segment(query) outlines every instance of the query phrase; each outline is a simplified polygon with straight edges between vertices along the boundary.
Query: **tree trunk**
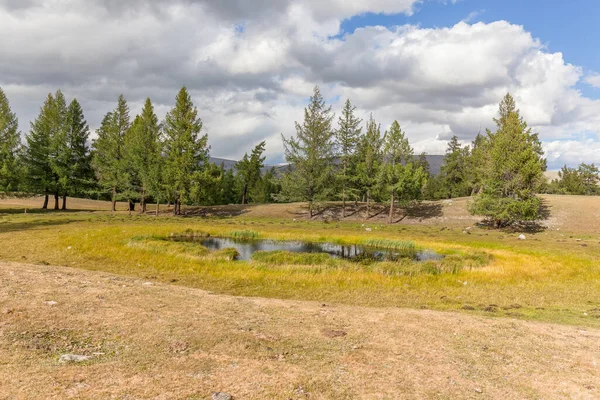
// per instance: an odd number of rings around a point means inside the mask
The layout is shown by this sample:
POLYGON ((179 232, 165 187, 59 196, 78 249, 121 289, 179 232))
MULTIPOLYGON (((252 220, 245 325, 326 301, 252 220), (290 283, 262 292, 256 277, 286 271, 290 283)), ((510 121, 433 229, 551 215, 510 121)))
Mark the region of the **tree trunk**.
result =
POLYGON ((311 200, 309 203, 309 219, 312 220, 313 216, 313 204, 311 200))
POLYGON ((48 208, 49 196, 47 190, 45 193, 44 202, 42 208, 42 209, 46 210, 48 208))
POLYGON ((116 188, 117 187, 113 186, 112 190, 112 194, 111 203, 112 201, 111 211, 114 212, 116 211, 116 188))
POLYGON ((173 206, 173 215, 175 216, 179 215, 179 211, 178 207, 179 203, 179 199, 177 197, 174 201, 173 206))
POLYGON ((59 199, 60 197, 57 191, 54 195, 55 204, 54 205, 54 210, 59 210, 59 199))
POLYGON ((343 201, 342 208, 342 219, 345 219, 346 215, 346 206, 345 189, 345 183, 342 190, 342 197, 343 201))
POLYGON ((367 192, 366 199, 366 211, 365 220, 367 220, 369 219, 370 209, 370 194, 371 193, 367 192))
POLYGON ((242 196, 242 205, 246 204, 246 200, 248 185, 246 184, 244 184, 242 196))
POLYGON ((66 192, 63 196, 62 201, 62 210, 67 210, 67 196, 66 192))
POLYGON ((388 224, 392 224, 393 222, 394 208, 395 196, 395 192, 396 191, 392 190, 391 195, 391 201, 389 215, 388 220, 388 224))
POLYGON ((156 201, 156 205, 155 216, 158 216, 159 214, 159 207, 160 201, 159 203, 159 198, 157 197, 156 201))
POLYGON ((145 193, 145 189, 143 189, 141 190, 140 201, 140 214, 144 214, 146 211, 145 193))
POLYGON ((136 211, 135 210, 135 204, 132 200, 128 200, 129 213, 130 212, 136 211))

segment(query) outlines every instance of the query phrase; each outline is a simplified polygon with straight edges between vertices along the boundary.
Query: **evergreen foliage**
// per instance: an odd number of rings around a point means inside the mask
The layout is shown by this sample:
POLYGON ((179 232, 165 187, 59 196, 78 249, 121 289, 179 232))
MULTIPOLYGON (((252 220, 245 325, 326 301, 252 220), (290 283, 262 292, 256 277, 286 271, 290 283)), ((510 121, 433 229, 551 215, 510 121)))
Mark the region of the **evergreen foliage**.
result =
POLYGON ((482 187, 481 192, 471 204, 470 209, 473 214, 485 216, 492 221, 495 227, 503 227, 516 222, 537 220, 540 216, 541 210, 541 200, 535 195, 543 180, 543 175, 546 165, 541 146, 537 134, 533 134, 519 114, 512 96, 508 93, 499 105, 499 118, 495 119, 497 126, 497 132, 487 131, 487 145, 488 155, 485 163, 481 165, 482 187))
POLYGON ((21 184, 22 174, 21 164, 19 162, 19 158, 21 150, 21 146, 20 133, 18 129, 18 120, 15 113, 12 112, 8 99, 1 87, 0 89, 0 194, 11 192, 16 192, 21 184))
POLYGON ((198 114, 198 110, 193 104, 189 93, 185 86, 177 94, 175 107, 167 114, 164 124, 164 133, 165 137, 164 146, 165 159, 164 172, 164 177, 168 194, 174 203, 174 215, 181 215, 181 204, 191 200, 192 189, 194 185, 201 185, 203 167, 207 160, 209 148, 207 144, 208 138, 206 134, 201 135, 202 127, 202 122, 198 114))
POLYGON ((318 87, 315 87, 308 106, 305 108, 303 124, 296 122, 296 137, 283 138, 286 159, 292 166, 287 172, 282 182, 282 190, 279 198, 289 201, 307 201, 309 206, 309 218, 313 217, 315 203, 329 198, 332 193, 334 149, 334 131, 331 125, 333 117, 331 107, 327 107, 318 87))
POLYGON ((93 144, 93 164, 101 191, 111 193, 112 211, 116 211, 116 203, 119 198, 123 198, 120 193, 125 193, 130 187, 130 178, 129 169, 125 152, 125 136, 130 127, 130 123, 129 108, 123 95, 119 95, 117 106, 113 111, 106 114, 97 132, 97 138, 93 144))
POLYGON ((356 154, 362 130, 360 126, 363 121, 354 115, 356 107, 352 105, 349 99, 347 99, 338 122, 339 128, 335 131, 339 163, 337 175, 337 180, 341 188, 340 196, 342 200, 342 218, 346 217, 346 203, 347 199, 356 198, 359 192, 356 186, 357 180, 356 170, 357 158, 356 154))
POLYGON ((367 203, 365 219, 370 218, 370 203, 373 197, 374 193, 378 189, 380 170, 383 160, 382 149, 383 139, 381 136, 381 126, 375 122, 372 113, 366 125, 366 132, 360 139, 357 152, 357 182, 362 191, 367 203))

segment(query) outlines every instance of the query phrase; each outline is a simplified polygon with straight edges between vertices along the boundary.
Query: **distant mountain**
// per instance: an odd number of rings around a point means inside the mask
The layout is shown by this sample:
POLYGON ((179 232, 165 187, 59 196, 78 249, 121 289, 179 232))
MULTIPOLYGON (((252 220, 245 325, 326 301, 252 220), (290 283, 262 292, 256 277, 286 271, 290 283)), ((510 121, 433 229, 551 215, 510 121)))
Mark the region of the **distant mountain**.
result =
MULTIPOLYGON (((444 159, 444 155, 427 155, 426 158, 430 165, 430 173, 437 176, 440 172, 441 167, 444 159)), ((210 157, 209 162, 219 165, 223 164, 226 170, 233 169, 237 161, 226 159, 214 157, 210 157)), ((286 165, 265 165, 264 171, 274 167, 277 172, 282 172, 286 167, 286 165)))

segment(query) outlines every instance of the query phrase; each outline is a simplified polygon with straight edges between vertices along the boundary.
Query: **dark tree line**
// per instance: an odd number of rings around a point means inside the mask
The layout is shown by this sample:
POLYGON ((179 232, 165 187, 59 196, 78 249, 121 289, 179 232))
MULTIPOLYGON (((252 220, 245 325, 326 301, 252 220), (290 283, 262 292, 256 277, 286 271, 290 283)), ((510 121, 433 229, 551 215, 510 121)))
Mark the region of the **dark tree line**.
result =
POLYGON ((175 104, 161 123, 149 98, 140 114, 132 119, 125 97, 119 96, 115 109, 105 115, 93 141, 80 104, 74 99, 68 104, 61 90, 48 95, 22 144, 16 118, 4 93, 0 88, 0 193, 34 193, 44 196, 43 208, 48 208, 50 196, 54 197, 54 209, 67 209, 67 195, 111 199, 113 211, 118 201, 127 201, 131 212, 137 203, 144 213, 149 202, 156 202, 156 213, 161 203, 171 203, 175 215, 182 214, 182 205, 191 204, 213 205, 300 201, 308 202, 310 219, 320 202, 340 200, 342 207, 342 219, 346 217, 348 202, 366 202, 365 219, 372 217, 372 203, 387 203, 389 207, 388 221, 393 223, 396 210, 421 200, 474 196, 469 208, 472 213, 485 216, 497 227, 538 218, 541 203, 536 193, 598 194, 599 172, 595 165, 582 164, 576 169, 564 167, 555 181, 548 183, 543 176, 546 165, 541 143, 520 115, 513 98, 508 93, 500 103, 495 130, 479 134, 470 145, 463 146, 456 136, 450 139, 439 176, 431 176, 425 154, 416 155, 398 121, 394 121, 386 132, 371 114, 365 123, 355 115, 356 108, 347 99, 334 127, 334 113, 316 86, 293 137, 282 137, 288 166, 285 171, 265 170, 265 142, 259 143, 231 169, 209 163, 208 136, 204 133, 202 121, 187 89, 183 87, 176 96, 175 104))
POLYGON ((48 209, 50 197, 54 198, 54 209, 67 210, 67 196, 111 199, 113 212, 119 200, 128 202, 130 212, 139 202, 141 212, 146 212, 148 202, 156 201, 156 214, 162 201, 173 205, 173 214, 182 214, 182 204, 204 204, 208 205, 272 201, 279 187, 273 170, 264 171, 265 142, 261 142, 232 169, 228 169, 208 162, 209 150, 207 135, 203 133, 201 119, 188 91, 184 86, 177 95, 174 106, 161 123, 156 115, 151 100, 147 99, 141 113, 132 119, 127 102, 123 96, 119 96, 115 109, 105 114, 94 140, 90 142, 90 131, 79 103, 74 99, 68 104, 61 90, 48 95, 22 144, 16 115, 12 111, 5 93, 0 88, 0 194, 38 194, 43 196, 42 208, 48 209))

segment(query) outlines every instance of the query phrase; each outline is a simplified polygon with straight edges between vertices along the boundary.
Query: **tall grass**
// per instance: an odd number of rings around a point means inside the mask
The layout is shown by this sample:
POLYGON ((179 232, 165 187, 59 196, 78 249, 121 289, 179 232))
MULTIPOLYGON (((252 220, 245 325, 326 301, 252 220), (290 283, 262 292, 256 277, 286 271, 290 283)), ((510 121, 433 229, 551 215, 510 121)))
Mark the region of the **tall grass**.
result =
POLYGON ((240 230, 238 231, 234 231, 230 232, 228 236, 234 239, 243 240, 253 240, 260 239, 261 236, 258 232, 250 230, 240 230))
POLYGON ((370 247, 374 247, 384 249, 410 252, 411 251, 416 251, 417 249, 415 242, 411 241, 403 241, 387 239, 365 239, 361 241, 362 245, 370 247))

